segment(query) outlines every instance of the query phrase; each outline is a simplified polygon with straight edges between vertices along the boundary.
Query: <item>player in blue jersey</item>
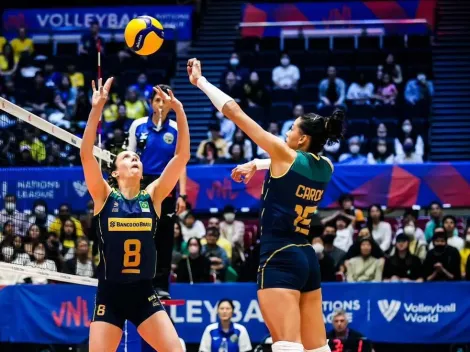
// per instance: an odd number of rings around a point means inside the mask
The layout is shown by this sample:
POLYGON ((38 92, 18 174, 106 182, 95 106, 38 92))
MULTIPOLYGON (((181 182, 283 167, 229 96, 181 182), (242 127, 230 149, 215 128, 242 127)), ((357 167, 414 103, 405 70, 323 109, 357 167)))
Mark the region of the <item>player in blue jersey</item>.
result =
MULTIPOLYGON (((258 297, 262 313, 274 342, 272 346, 273 352, 290 351, 326 352, 330 350, 326 342, 326 333, 323 319, 319 264, 315 252, 307 239, 311 218, 317 207, 332 176, 333 166, 327 158, 318 155, 325 144, 337 142, 342 136, 344 113, 338 110, 331 117, 324 117, 314 114, 307 114, 297 118, 287 135, 286 142, 267 132, 241 110, 238 104, 230 97, 211 84, 202 75, 200 61, 191 58, 188 62, 188 73, 191 83, 201 89, 210 99, 214 106, 246 133, 256 144, 267 152, 271 158, 271 166, 266 178, 262 195, 262 208, 260 216, 261 241, 260 264, 258 275, 258 297)), ((235 178, 240 182, 240 174, 235 173, 235 178)))
POLYGON ((175 154, 163 171, 161 177, 142 190, 141 183, 143 172, 142 164, 137 154, 129 150, 116 155, 108 183, 103 178, 101 169, 93 154, 97 127, 112 84, 112 77, 103 86, 100 78, 97 90, 93 81, 92 107, 83 139, 80 152, 87 186, 94 202, 94 225, 99 242, 100 260, 98 271, 98 286, 93 317, 90 327, 90 351, 116 351, 122 336, 122 330, 125 320, 129 320, 136 326, 139 333, 152 347, 160 352, 183 351, 174 326, 163 307, 152 285, 156 264, 156 253, 154 238, 161 210, 162 202, 174 188, 190 157, 190 145, 188 125, 183 107, 170 90, 168 95, 156 87, 158 95, 175 111, 179 133, 175 154))

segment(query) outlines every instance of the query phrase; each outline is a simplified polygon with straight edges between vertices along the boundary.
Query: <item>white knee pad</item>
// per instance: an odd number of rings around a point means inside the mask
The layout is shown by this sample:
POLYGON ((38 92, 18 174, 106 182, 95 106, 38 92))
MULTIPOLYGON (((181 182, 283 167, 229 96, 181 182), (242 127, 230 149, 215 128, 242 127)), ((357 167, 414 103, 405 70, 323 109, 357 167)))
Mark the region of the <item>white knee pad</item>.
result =
POLYGON ((302 344, 293 342, 283 341, 277 341, 271 346, 272 350, 272 352, 304 352, 304 348, 303 348, 302 344))
POLYGON ((329 346, 327 345, 324 346, 316 349, 306 350, 304 351, 306 352, 331 352, 331 350, 329 346))

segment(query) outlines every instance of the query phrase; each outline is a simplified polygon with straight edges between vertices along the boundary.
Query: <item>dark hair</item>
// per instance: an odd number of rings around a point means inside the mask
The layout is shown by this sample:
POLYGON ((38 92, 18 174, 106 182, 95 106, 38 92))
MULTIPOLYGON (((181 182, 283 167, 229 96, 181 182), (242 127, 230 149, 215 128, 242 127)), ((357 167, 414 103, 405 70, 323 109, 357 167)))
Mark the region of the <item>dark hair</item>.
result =
POLYGON ((447 236, 445 232, 445 228, 444 230, 443 227, 436 227, 434 230, 432 239, 433 243, 436 239, 443 239, 447 241, 447 236))
POLYGON ((215 153, 215 158, 219 157, 218 156, 217 148, 215 144, 213 142, 209 141, 210 142, 206 142, 203 148, 203 153, 202 153, 205 158, 207 155, 207 148, 209 147, 213 148, 213 149, 215 153))
POLYGON ((200 239, 197 237, 192 237, 188 239, 187 244, 189 248, 189 244, 190 246, 191 241, 196 240, 199 248, 199 254, 200 254, 202 246, 201 243, 200 239))
POLYGON ((217 305, 217 308, 219 308, 222 303, 227 302, 231 307, 233 311, 234 309, 235 308, 232 300, 227 298, 224 298, 220 300, 219 301, 217 305))
MULTIPOLYGON (((104 171, 109 174, 108 175, 107 182, 110 187, 115 189, 119 189, 117 180, 116 178, 112 176, 112 172, 116 170, 117 168, 116 162, 117 160, 117 154, 116 157, 112 160, 111 165, 110 167, 105 166, 104 171)), ((140 188, 142 189, 145 187, 144 186, 143 182, 140 182, 140 188)), ((122 151, 120 152, 126 152, 124 151, 126 150, 122 151)))
POLYGON ((341 207, 344 202, 349 200, 350 201, 353 203, 354 203, 354 197, 350 194, 343 194, 339 197, 338 201, 341 207))
POLYGON ((368 209, 367 226, 368 227, 370 232, 372 233, 372 229, 373 225, 371 216, 370 215, 371 210, 375 207, 379 210, 380 214, 379 218, 381 222, 384 221, 384 214, 383 210, 379 204, 371 204, 368 209))
POLYGON ((444 222, 448 219, 454 220, 453 221, 455 225, 457 225, 457 221, 455 217, 451 215, 448 215, 444 216, 442 220, 442 224, 444 224, 444 222))
POLYGON ((14 67, 15 63, 14 58, 14 53, 13 48, 9 42, 8 42, 4 44, 3 49, 3 54, 6 58, 8 64, 8 68, 6 69, 10 70, 14 67), (8 54, 5 53, 5 48, 8 48, 6 47, 10 48, 10 53, 8 54))
POLYGON ((435 205, 439 206, 439 207, 441 210, 443 206, 441 205, 443 204, 438 201, 432 201, 429 205, 429 209, 431 209, 433 205, 435 205))
POLYGON ((14 194, 8 193, 10 194, 6 194, 4 198, 4 199, 9 198, 14 198, 16 202, 16 196, 14 194))
POLYGON ((174 226, 175 225, 179 228, 180 234, 181 235, 177 238, 176 239, 173 235, 175 249, 178 251, 181 251, 182 244, 183 242, 183 238, 181 225, 179 221, 178 220, 174 222, 174 226))
POLYGON ((230 205, 226 205, 223 210, 223 213, 235 213, 235 208, 234 206, 229 204, 230 205))
POLYGON ((73 224, 73 228, 74 228, 73 232, 71 236, 74 242, 77 240, 77 227, 74 221, 70 218, 63 222, 60 231, 60 240, 63 241, 65 237, 65 233, 64 229, 65 227, 65 223, 69 221, 70 222, 73 224))
MULTIPOLYGON (((169 90, 172 90, 171 86, 163 84, 159 84, 155 86, 158 87, 164 92, 167 94, 169 94, 169 90)), ((153 102, 154 99, 157 94, 158 93, 154 90, 152 90, 151 99, 150 97, 150 102, 153 102)))
POLYGON ((228 153, 229 151, 230 156, 232 156, 232 152, 234 147, 237 146, 241 147, 240 148, 240 159, 244 159, 245 158, 244 153, 244 149, 242 145, 243 144, 237 143, 233 143, 229 148, 228 153))
POLYGON ((407 208, 404 212, 403 218, 405 218, 410 215, 414 217, 417 220, 419 216, 419 212, 418 211, 411 208, 407 208))
POLYGON ((220 237, 220 233, 218 229, 215 227, 209 227, 206 231, 206 236, 211 235, 211 236, 220 237))
POLYGON ((210 123, 208 127, 208 130, 211 131, 215 131, 220 132, 220 124, 218 123, 210 123))

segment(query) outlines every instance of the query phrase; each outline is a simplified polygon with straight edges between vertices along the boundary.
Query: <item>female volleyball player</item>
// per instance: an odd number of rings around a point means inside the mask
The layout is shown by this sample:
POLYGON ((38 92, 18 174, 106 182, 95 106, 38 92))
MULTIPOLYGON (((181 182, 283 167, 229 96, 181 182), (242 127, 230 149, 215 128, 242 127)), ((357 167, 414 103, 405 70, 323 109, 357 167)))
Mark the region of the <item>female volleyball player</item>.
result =
POLYGON ((261 226, 261 242, 260 265, 258 275, 258 297, 262 313, 274 342, 271 349, 275 352, 284 351, 298 351, 321 352, 330 351, 326 341, 326 334, 323 320, 319 265, 315 252, 307 239, 311 217, 322 197, 333 172, 333 167, 329 159, 317 155, 326 143, 336 142, 342 137, 344 114, 338 111, 328 118, 313 114, 307 114, 297 118, 288 134, 286 143, 264 130, 240 109, 238 104, 230 97, 208 82, 202 75, 200 61, 191 58, 188 62, 188 73, 191 83, 201 89, 210 99, 216 108, 231 120, 271 156, 271 167, 265 181, 262 197, 261 226))
POLYGON ((152 286, 152 279, 155 275, 156 255, 154 236, 161 209, 161 204, 175 186, 190 157, 189 131, 183 106, 169 90, 169 96, 160 89, 156 88, 160 97, 168 102, 176 114, 179 133, 175 155, 164 170, 160 178, 141 191, 142 165, 137 154, 130 151, 124 151, 116 156, 110 178, 113 188, 103 179, 100 167, 93 155, 93 150, 98 123, 112 84, 112 77, 103 86, 100 78, 97 89, 93 81, 92 106, 80 151, 87 186, 94 202, 94 220, 100 247, 99 280, 93 318, 90 328, 90 351, 115 351, 121 339, 124 321, 128 320, 135 324, 140 335, 155 349, 161 352, 183 351, 181 345, 172 323, 161 304, 152 286))

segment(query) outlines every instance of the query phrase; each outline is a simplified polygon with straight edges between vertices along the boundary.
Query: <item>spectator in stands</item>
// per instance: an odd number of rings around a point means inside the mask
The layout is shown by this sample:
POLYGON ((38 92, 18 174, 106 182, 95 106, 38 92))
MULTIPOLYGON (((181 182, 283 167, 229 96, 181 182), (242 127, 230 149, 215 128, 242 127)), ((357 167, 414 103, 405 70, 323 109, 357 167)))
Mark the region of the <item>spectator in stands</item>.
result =
MULTIPOLYGON (((279 126, 277 122, 270 122, 267 129, 268 132, 281 139, 283 139, 286 138, 279 134, 279 126)), ((257 148, 257 154, 258 158, 263 158, 263 159, 271 157, 259 146, 257 148)))
POLYGON ((324 229, 322 237, 324 248, 324 252, 330 256, 333 259, 335 268, 337 269, 341 263, 346 253, 345 251, 335 246, 334 243, 336 236, 336 228, 330 225, 326 225, 324 229))
POLYGON ((350 259, 361 255, 361 240, 365 238, 369 239, 371 243, 371 256, 378 259, 385 257, 384 253, 377 242, 372 237, 368 227, 362 227, 359 232, 357 237, 349 248, 346 254, 343 259, 346 261, 350 259))
POLYGON ((77 71, 75 64, 71 61, 67 66, 67 73, 69 78, 71 82, 72 87, 76 88, 80 88, 84 87, 85 83, 85 81, 84 76, 82 72, 77 71))
POLYGON ((386 125, 383 123, 379 123, 377 126, 376 139, 387 139, 388 131, 386 125))
POLYGON ((34 134, 34 130, 26 129, 24 133, 24 140, 20 142, 20 149, 25 146, 29 147, 31 154, 33 160, 39 163, 43 162, 46 158, 46 151, 44 143, 37 138, 34 134))
POLYGON ((434 94, 434 90, 433 83, 429 81, 424 73, 418 73, 416 79, 411 79, 407 82, 404 95, 406 102, 413 113, 413 116, 427 117, 429 114, 432 97, 434 94))
POLYGON ((41 231, 46 231, 49 224, 51 224, 55 221, 55 217, 53 215, 49 214, 48 209, 47 202, 41 199, 39 199, 34 202, 33 207, 33 212, 31 216, 29 216, 28 221, 30 224, 34 224, 38 225, 41 229, 41 231))
POLYGON ((384 281, 409 281, 424 282, 423 273, 421 260, 416 256, 410 253, 409 248, 410 240, 408 236, 404 234, 401 234, 396 237, 395 254, 385 259, 385 263, 383 275, 384 281))
POLYGON ((228 72, 233 72, 235 75, 237 81, 240 82, 245 81, 248 76, 249 72, 246 68, 241 65, 240 62, 239 55, 236 53, 232 53, 227 68, 223 73, 221 80, 222 82, 226 77, 228 72))
POLYGON ((247 162, 248 161, 244 156, 244 151, 242 145, 238 143, 231 144, 229 148, 229 158, 225 159, 224 162, 228 164, 242 164, 247 162))
MULTIPOLYGON (((422 229, 418 227, 418 211, 411 209, 413 208, 409 208, 404 211, 403 218, 403 222, 402 227, 397 230, 396 235, 403 233, 414 238, 418 241, 426 244, 424 233, 422 229)), ((417 254, 412 252, 412 254, 418 255, 417 254)))
POLYGON ((288 53, 282 53, 280 60, 280 66, 275 67, 272 72, 272 78, 274 89, 291 90, 297 89, 297 85, 300 78, 300 73, 299 68, 295 65, 291 63, 288 53))
POLYGON ((46 243, 45 242, 46 250, 46 257, 54 262, 58 270, 62 272, 64 264, 64 258, 62 255, 63 246, 60 242, 59 237, 54 233, 48 233, 46 243))
POLYGON ((13 49, 14 54, 16 63, 17 62, 19 62, 21 57, 23 53, 27 53, 31 56, 34 52, 34 46, 33 41, 32 39, 27 37, 26 29, 24 27, 20 27, 18 30, 18 37, 14 38, 10 43, 13 49))
MULTIPOLYGON (((80 122, 86 114, 90 111, 91 107, 90 100, 87 95, 86 92, 81 89, 78 92, 77 97, 74 116, 73 120, 77 122, 80 122)), ((84 126, 82 128, 84 131, 84 126)))
MULTIPOLYGON (((409 137, 412 141, 414 153, 422 158, 424 155, 424 143, 423 139, 419 133, 419 131, 415 131, 413 127, 412 123, 410 119, 406 119, 402 121, 401 131, 396 139, 395 137, 395 154, 398 156, 406 153, 404 145, 409 137)), ((409 145, 407 150, 411 149, 409 145)))
POLYGON ((429 251, 423 264, 425 279, 428 281, 459 281, 461 278, 460 263, 460 256, 458 250, 455 248, 447 245, 447 236, 443 228, 436 228, 432 240, 434 248, 429 251))
POLYGON ((71 259, 66 261, 64 267, 64 271, 69 274, 76 275, 84 277, 96 277, 96 269, 92 261, 89 257, 89 242, 84 238, 80 238, 82 239, 77 240, 76 247, 77 245, 76 253, 75 257, 71 259))
POLYGON ((367 226, 373 238, 379 245, 381 249, 384 253, 388 251, 390 247, 392 239, 392 230, 391 226, 385 219, 384 213, 380 205, 374 204, 369 207, 368 211, 367 226))
POLYGON ((295 120, 299 117, 303 115, 304 115, 304 109, 302 105, 298 104, 294 106, 293 113, 293 118, 286 121, 284 123, 281 130, 281 137, 285 140, 287 132, 291 129, 291 128, 295 120))
POLYGON ((63 246, 62 254, 65 260, 72 259, 75 255, 75 246, 77 239, 77 231, 74 222, 70 219, 66 219, 63 223, 61 229, 59 238, 63 246))
MULTIPOLYGON (((117 126, 119 117, 117 104, 115 104, 110 100, 108 100, 105 104, 105 106, 103 110, 103 123, 102 127, 103 131, 106 136, 110 133, 112 133, 112 130, 117 126)), ((124 108, 125 110, 125 105, 124 108)))
MULTIPOLYGON (((432 238, 434 231, 435 227, 442 227, 443 223, 442 222, 443 216, 442 207, 441 203, 440 203, 436 201, 430 203, 430 212, 431 220, 430 220, 426 223, 425 232, 425 237, 427 242, 430 242, 432 238)), ((454 236, 458 236, 458 231, 456 227, 454 231, 454 236)))
MULTIPOLYGON (((23 90, 17 88, 15 84, 15 82, 12 77, 5 77, 4 80, 4 84, 0 96, 13 103, 19 105, 23 105, 24 103, 24 94, 23 90)), ((15 125, 17 123, 16 118, 12 121, 15 125)))
MULTIPOLYGON (((7 194, 4 198, 4 208, 0 212, 0 224, 5 224, 10 220, 14 225, 15 230, 14 233, 21 236, 25 236, 25 232, 28 226, 28 221, 27 214, 23 212, 17 211, 17 200, 15 195, 11 194, 7 194)), ((5 225, 3 225, 3 231, 5 236, 5 225)))
POLYGON ((447 236, 447 245, 455 248, 460 251, 464 248, 465 242, 462 238, 458 236, 454 236, 455 232, 457 231, 456 228, 457 221, 455 217, 451 215, 448 215, 443 217, 443 227, 447 236))
POLYGON ((125 137, 124 132, 121 128, 117 128, 115 129, 114 129, 111 135, 112 137, 107 140, 105 144, 107 150, 116 155, 123 151, 125 146, 124 144, 125 142, 125 137))
POLYGON ((417 153, 416 150, 413 139, 411 137, 407 137, 404 141, 403 146, 403 153, 401 154, 397 154, 395 158, 395 163, 400 164, 412 164, 423 163, 423 159, 422 156, 417 153))
POLYGON ((32 56, 27 53, 23 53, 23 54, 18 64, 19 74, 21 75, 17 76, 18 80, 18 85, 25 89, 29 87, 31 79, 33 79, 37 73, 41 71, 42 64, 38 60, 34 60, 32 56))
POLYGON ((229 142, 227 146, 230 148, 233 144, 238 144, 242 146, 243 148, 243 154, 245 159, 248 160, 252 160, 253 158, 252 144, 250 140, 246 137, 246 135, 241 129, 237 129, 235 133, 231 142, 229 142))
POLYGON ((379 139, 373 143, 372 152, 369 152, 367 156, 367 163, 371 165, 382 164, 394 164, 395 157, 390 147, 390 150, 385 139, 379 139))
POLYGON ((0 57, 0 76, 9 76, 14 75, 18 67, 18 61, 15 60, 14 54, 12 46, 8 43, 6 43, 3 48, 3 52, 1 52, 0 57))
POLYGON ((36 244, 44 240, 45 236, 45 232, 41 230, 41 229, 38 225, 34 224, 32 224, 29 228, 25 234, 24 246, 25 252, 29 255, 33 256, 33 249, 36 244))
POLYGON ((395 85, 399 85, 403 82, 402 71, 401 66, 395 62, 395 58, 393 54, 389 53, 386 57, 384 65, 379 65, 378 68, 378 72, 381 72, 383 75, 388 74, 392 79, 393 83, 397 84, 395 85))
POLYGON ((344 194, 342 195, 341 195, 338 201, 341 208, 343 212, 347 215, 353 216, 355 220, 356 224, 365 222, 365 218, 363 213, 362 210, 355 208, 354 203, 354 197, 350 194, 344 194))
POLYGON ((211 267, 212 271, 216 273, 218 281, 225 281, 225 275, 230 263, 228 256, 225 250, 217 244, 220 234, 219 230, 215 228, 208 228, 206 234, 205 238, 206 240, 206 244, 202 246, 202 253, 205 257, 209 259, 211 263, 211 267))
POLYGON ((188 254, 187 243, 183 238, 182 232, 181 225, 179 221, 175 221, 174 228, 174 236, 172 256, 172 267, 177 265, 182 258, 183 256, 188 254))
POLYGON ((382 80, 378 86, 377 85, 375 96, 374 96, 376 100, 376 104, 385 105, 395 105, 398 94, 398 90, 396 86, 393 82, 389 74, 385 73, 383 76, 382 80))
MULTIPOLYGON (((0 262, 4 262, 19 265, 28 265, 30 261, 30 258, 27 254, 17 251, 14 246, 10 243, 3 241, 0 244, 0 262)), ((18 283, 24 283, 23 276, 12 272, 0 271, 0 286, 14 285, 18 283)))
POLYGON ((3 241, 7 241, 10 243, 12 243, 14 235, 15 235, 15 223, 12 221, 14 220, 8 220, 2 224, 2 232, 0 240, 3 241))
POLYGON ((327 333, 327 338, 332 351, 352 351, 371 352, 372 348, 370 342, 359 332, 348 327, 348 320, 347 313, 343 310, 338 310, 333 313, 332 323, 333 325, 333 329, 327 333))
POLYGON ((464 248, 460 251, 461 263, 461 269, 462 277, 466 277, 467 281, 469 277, 470 279, 470 273, 467 272, 468 263, 468 259, 470 255, 470 224, 468 224, 465 230, 464 235, 465 241, 464 248))
POLYGON ((71 219, 74 222, 77 236, 80 237, 84 235, 82 227, 80 221, 71 215, 71 210, 69 205, 64 203, 60 205, 58 217, 55 220, 49 227, 49 232, 53 232, 60 236, 62 227, 65 220, 71 219))
POLYGON ((148 106, 144 100, 139 99, 137 92, 134 88, 130 87, 127 91, 126 98, 123 104, 126 106, 127 116, 127 120, 124 125, 126 130, 128 129, 134 120, 141 118, 146 116, 148 112, 148 106))
POLYGON ((257 72, 253 71, 250 75, 249 80, 244 86, 244 99, 249 107, 259 107, 266 108, 270 102, 270 98, 269 93, 266 87, 263 82, 260 82, 259 76, 257 72))
POLYGON ((137 83, 131 86, 131 88, 135 90, 137 92, 139 99, 146 100, 147 100, 151 99, 153 92, 153 86, 149 84, 148 83, 147 75, 144 73, 140 73, 137 79, 137 83))
POLYGON ((217 155, 213 159, 220 158, 226 158, 228 146, 226 141, 221 137, 220 132, 220 126, 216 124, 210 124, 209 129, 210 137, 207 139, 200 142, 197 152, 197 158, 201 159, 205 159, 203 153, 205 149, 205 145, 209 142, 213 143, 217 151, 217 155))
MULTIPOLYGON (((51 260, 46 258, 46 250, 45 246, 41 241, 34 246, 33 250, 33 254, 34 260, 26 265, 35 268, 42 269, 52 271, 57 271, 56 264, 51 260)), ((31 277, 31 282, 34 284, 47 284, 48 282, 47 278, 36 276, 31 277)))
POLYGON ((236 219, 236 213, 235 209, 232 205, 228 205, 224 207, 223 214, 224 221, 220 222, 220 232, 221 236, 229 241, 234 245, 238 245, 243 246, 244 237, 245 231, 245 226, 243 222, 236 219))
POLYGON ((375 258, 371 255, 372 249, 372 239, 368 237, 364 237, 359 240, 360 246, 360 256, 356 256, 345 262, 347 270, 346 275, 348 282, 380 282, 382 279, 384 260, 375 258))
POLYGON ((330 108, 328 109, 340 108, 345 109, 346 87, 345 81, 337 77, 337 72, 335 66, 330 66, 327 70, 327 78, 323 79, 319 84, 319 100, 318 109, 330 108))
POLYGON ((206 230, 202 221, 196 219, 194 214, 189 210, 184 217, 183 223, 181 224, 181 228, 184 240, 187 241, 192 237, 196 237, 200 239, 206 235, 206 230))
POLYGON ((100 45, 101 52, 103 55, 104 51, 105 42, 102 36, 99 35, 100 29, 99 24, 97 20, 93 20, 90 24, 90 32, 82 35, 80 42, 78 51, 80 55, 85 56, 91 60, 96 60, 97 55, 98 51, 98 42, 100 45))
POLYGON ((244 93, 242 84, 238 81, 234 72, 229 71, 226 75, 224 82, 221 86, 221 90, 231 97, 238 103, 241 103, 244 98, 244 93))
POLYGON ((45 118, 47 117, 46 111, 50 106, 53 102, 53 89, 46 87, 45 82, 44 74, 40 71, 35 73, 34 79, 34 83, 31 89, 27 89, 26 102, 25 100, 26 109, 39 116, 45 118))
POLYGON ((52 89, 55 89, 60 83, 63 75, 59 72, 56 70, 54 65, 51 61, 47 61, 44 65, 44 72, 43 70, 45 82, 46 87, 48 87, 52 89))
POLYGON ((235 307, 231 299, 223 299, 218 302, 217 309, 219 323, 214 323, 207 326, 204 331, 199 348, 199 352, 213 352, 228 351, 247 352, 252 350, 252 347, 248 333, 245 327, 237 323, 232 323, 232 320, 235 307))
POLYGON ((31 147, 27 145, 22 145, 24 146, 20 146, 20 156, 16 163, 16 166, 27 167, 35 167, 39 166, 39 163, 35 160, 33 158, 31 150, 31 147))
POLYGON ((322 219, 321 221, 324 226, 330 225, 330 223, 335 222, 336 226, 336 236, 333 243, 334 246, 346 252, 353 243, 353 239, 355 220, 354 216, 348 215, 341 211, 338 211, 333 214, 322 219))
POLYGON ((202 247, 199 238, 193 237, 187 241, 188 247, 188 255, 183 257, 179 264, 176 272, 177 276, 177 282, 184 283, 195 283, 210 282, 211 280, 210 276, 211 266, 211 262, 204 256, 203 256, 201 251, 202 247))
POLYGON ((335 267, 335 263, 333 259, 325 251, 323 241, 321 237, 315 237, 312 242, 312 246, 317 256, 319 262, 320 268, 320 276, 322 282, 332 282, 336 281, 335 272, 336 272, 335 267))
POLYGON ((73 116, 75 110, 75 106, 77 97, 77 90, 71 84, 70 78, 64 74, 61 79, 59 86, 55 93, 56 96, 55 100, 56 106, 62 113, 64 113, 66 118, 68 119, 73 116))
MULTIPOLYGON (((232 243, 228 240, 225 238, 221 236, 219 236, 217 240, 216 244, 223 249, 226 253, 229 260, 233 259, 232 258, 232 243)), ((201 245, 204 247, 207 243, 207 241, 205 237, 200 240, 201 245)), ((219 226, 214 227, 220 234, 219 226)), ((211 228, 209 223, 208 222, 207 231, 211 228)))
POLYGON ((340 155, 338 161, 343 164, 354 165, 363 165, 367 164, 367 157, 360 153, 361 149, 361 141, 359 136, 354 136, 349 139, 348 143, 348 147, 349 151, 340 155))
POLYGON ((202 155, 203 158, 198 161, 202 164, 204 164, 211 165, 221 163, 223 162, 223 159, 218 158, 216 146, 212 141, 209 141, 204 144, 202 155))
POLYGON ((350 85, 347 92, 346 98, 351 104, 356 105, 369 105, 373 96, 374 92, 374 87, 373 83, 367 81, 364 72, 360 72, 358 75, 357 80, 350 85))
MULTIPOLYGON (((233 138, 236 128, 235 124, 230 120, 224 117, 224 116, 221 112, 217 111, 215 111, 215 117, 217 121, 217 124, 221 125, 220 126, 220 137, 222 137, 225 141, 225 142, 229 143, 233 138)), ((208 132, 208 138, 211 138, 210 132, 208 132)))
MULTIPOLYGON (((407 236, 409 242, 408 247, 408 251, 413 255, 417 257, 422 261, 424 261, 426 257, 427 251, 426 247, 426 243, 427 242, 423 241, 421 233, 423 231, 418 227, 416 225, 416 221, 409 219, 405 224, 404 228, 402 228, 397 231, 395 241, 399 236, 403 235, 407 236)), ((395 254, 396 247, 393 247, 390 256, 395 254)))
POLYGON ((337 142, 330 145, 325 145, 323 150, 322 155, 329 158, 333 163, 337 162, 340 155, 340 152, 341 142, 337 142))

